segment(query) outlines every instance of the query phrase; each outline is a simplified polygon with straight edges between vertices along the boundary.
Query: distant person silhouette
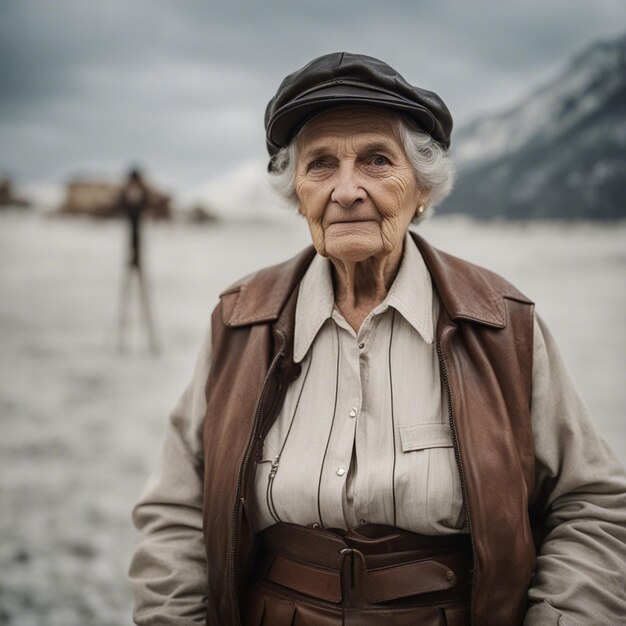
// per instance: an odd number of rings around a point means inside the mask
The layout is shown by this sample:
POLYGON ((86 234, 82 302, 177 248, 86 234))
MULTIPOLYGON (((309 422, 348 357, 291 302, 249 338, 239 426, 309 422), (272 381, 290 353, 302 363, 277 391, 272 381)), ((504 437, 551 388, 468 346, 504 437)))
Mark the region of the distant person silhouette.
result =
POLYGON ((120 194, 120 207, 128 219, 130 236, 129 263, 130 267, 141 269, 141 236, 141 218, 148 204, 149 197, 147 188, 143 180, 141 173, 138 169, 132 169, 129 173, 127 180, 120 194))
POLYGON ((128 263, 122 285, 118 334, 118 347, 121 353, 125 351, 125 340, 130 302, 130 292, 134 276, 139 288, 139 303, 147 334, 150 349, 153 354, 158 353, 158 345, 151 312, 147 279, 143 270, 141 226, 143 217, 149 207, 150 193, 139 169, 133 168, 129 172, 126 180, 119 195, 118 206, 122 214, 126 216, 129 229, 128 263))

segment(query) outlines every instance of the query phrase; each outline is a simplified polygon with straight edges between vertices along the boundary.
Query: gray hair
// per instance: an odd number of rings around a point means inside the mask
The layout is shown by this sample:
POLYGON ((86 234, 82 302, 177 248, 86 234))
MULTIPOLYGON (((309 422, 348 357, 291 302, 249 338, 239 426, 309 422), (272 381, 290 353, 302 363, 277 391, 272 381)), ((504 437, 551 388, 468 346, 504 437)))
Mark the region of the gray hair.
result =
MULTIPOLYGON (((432 213, 434 206, 442 201, 452 190, 455 172, 454 166, 449 154, 441 145, 429 135, 419 130, 409 117, 392 112, 392 123, 416 176, 418 184, 429 194, 425 210, 415 216, 412 223, 418 223, 432 213)), ((298 200, 295 190, 295 172, 300 146, 300 132, 289 145, 280 149, 273 159, 272 164, 273 168, 270 172, 270 183, 273 189, 291 205, 297 206, 298 200)))

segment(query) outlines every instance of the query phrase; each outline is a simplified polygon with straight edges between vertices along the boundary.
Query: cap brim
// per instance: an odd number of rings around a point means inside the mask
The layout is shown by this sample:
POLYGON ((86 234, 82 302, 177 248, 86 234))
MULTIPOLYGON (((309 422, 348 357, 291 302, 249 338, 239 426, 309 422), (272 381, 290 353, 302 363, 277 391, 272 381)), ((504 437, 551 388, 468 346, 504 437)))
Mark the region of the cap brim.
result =
POLYGON ((267 134, 268 145, 272 146, 276 149, 286 146, 303 126, 306 122, 332 107, 343 105, 366 105, 382 107, 401 111, 409 115, 427 133, 432 134, 437 125, 434 117, 430 111, 419 104, 386 92, 351 85, 337 84, 307 93, 286 105, 276 112, 268 127, 267 134))

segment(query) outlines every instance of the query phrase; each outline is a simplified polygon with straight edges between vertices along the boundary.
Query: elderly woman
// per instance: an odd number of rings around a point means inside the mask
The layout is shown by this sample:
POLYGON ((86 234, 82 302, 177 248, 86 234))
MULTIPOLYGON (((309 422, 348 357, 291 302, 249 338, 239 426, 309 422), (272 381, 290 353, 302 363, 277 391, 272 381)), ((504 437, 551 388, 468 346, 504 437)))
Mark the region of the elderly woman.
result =
POLYGON ((274 185, 296 202, 310 229, 313 246, 291 260, 249 276, 222 293, 192 381, 172 415, 160 463, 133 514, 142 536, 129 571, 136 596, 135 623, 153 625, 325 626, 391 624, 509 626, 626 624, 626 477, 589 418, 566 373, 551 336, 528 298, 496 274, 438 251, 408 229, 451 190, 452 172, 448 151, 452 118, 439 96, 408 84, 394 69, 371 57, 337 52, 320 57, 286 78, 267 107, 265 123, 274 185))

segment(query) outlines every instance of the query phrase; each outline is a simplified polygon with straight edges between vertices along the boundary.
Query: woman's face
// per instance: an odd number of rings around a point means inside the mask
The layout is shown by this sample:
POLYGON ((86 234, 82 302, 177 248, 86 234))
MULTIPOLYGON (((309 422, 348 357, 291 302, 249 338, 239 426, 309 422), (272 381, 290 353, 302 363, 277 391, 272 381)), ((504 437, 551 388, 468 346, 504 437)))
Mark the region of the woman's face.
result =
POLYGON ((298 137, 299 147, 295 178, 295 189, 299 202, 299 210, 307 219, 315 248, 322 255, 342 261, 359 262, 373 256, 382 257, 400 249, 405 233, 419 206, 426 200, 426 196, 419 187, 415 175, 397 135, 390 114, 384 110, 361 108, 339 108, 322 115, 305 126, 298 137))

